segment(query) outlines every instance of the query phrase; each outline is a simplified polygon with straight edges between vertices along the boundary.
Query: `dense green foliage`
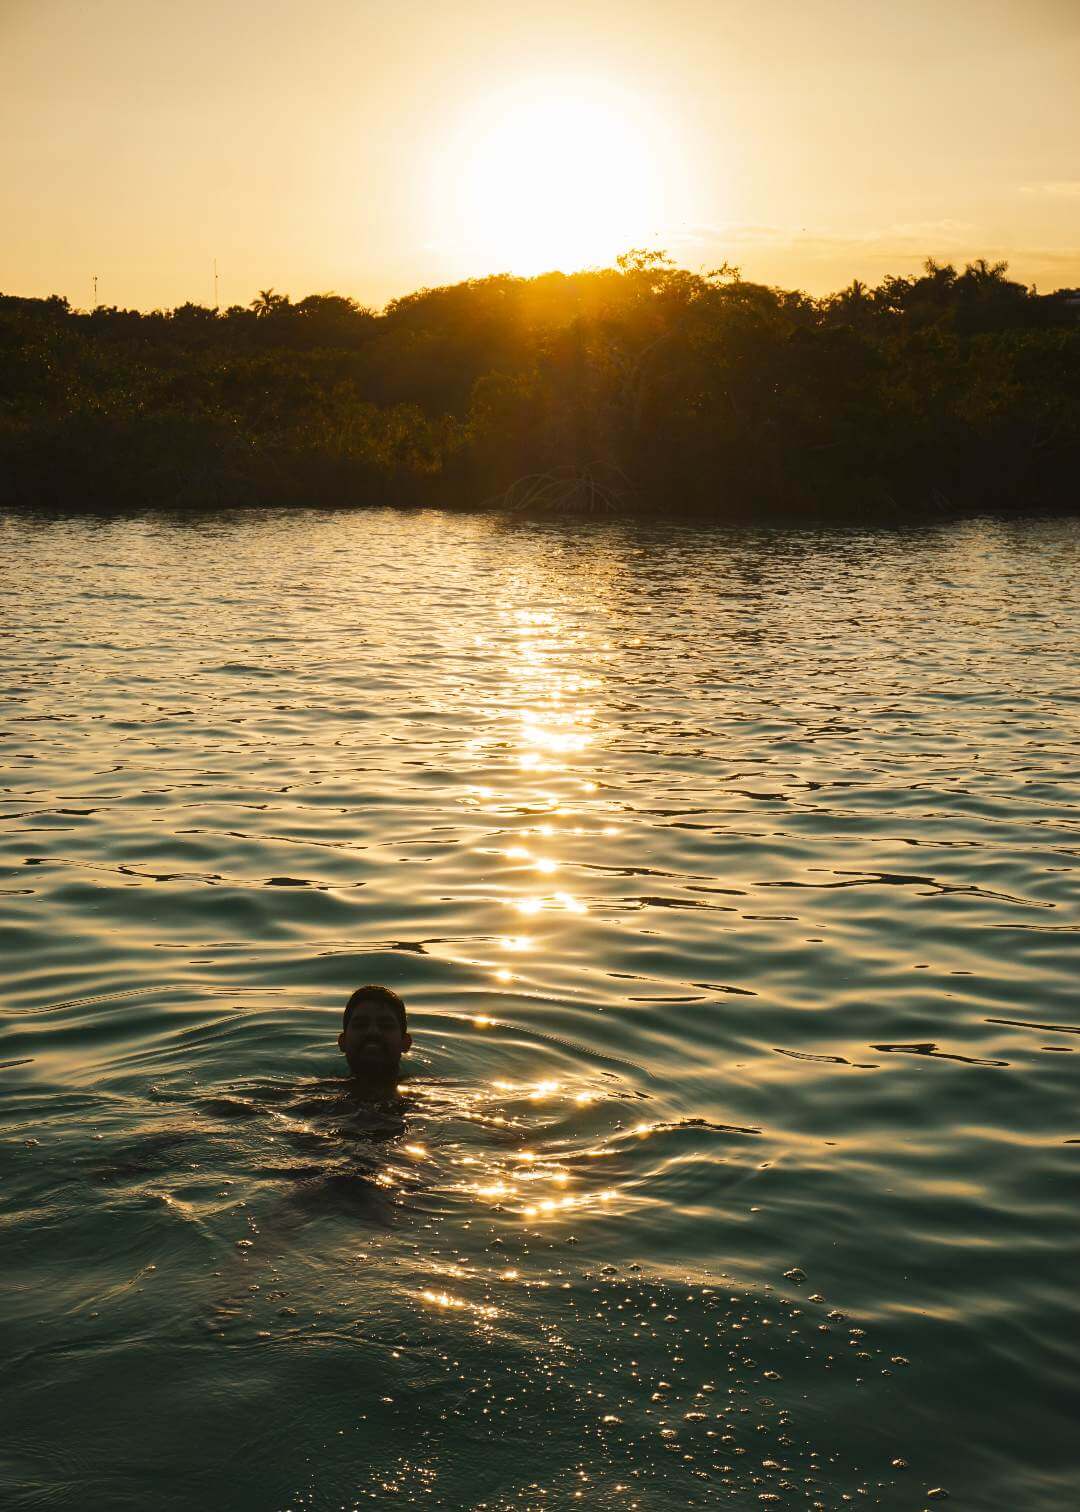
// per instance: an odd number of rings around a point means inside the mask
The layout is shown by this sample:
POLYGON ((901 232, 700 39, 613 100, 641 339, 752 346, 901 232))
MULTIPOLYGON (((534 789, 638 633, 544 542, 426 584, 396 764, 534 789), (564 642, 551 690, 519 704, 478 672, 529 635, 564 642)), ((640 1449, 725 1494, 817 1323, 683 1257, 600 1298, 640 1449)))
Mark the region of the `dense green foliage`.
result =
POLYGON ((615 269, 525 279, 497 276, 408 295, 377 314, 335 294, 295 302, 266 289, 251 305, 218 312, 188 304, 170 312, 73 311, 64 299, 0 298, 0 502, 83 506, 500 502, 558 508, 679 509, 721 519, 755 514, 1069 502, 1080 454, 1080 319, 1066 294, 1040 296, 1007 278, 1005 265, 940 266, 818 300, 744 281, 734 268, 699 276, 673 266, 658 253, 629 253, 615 269))

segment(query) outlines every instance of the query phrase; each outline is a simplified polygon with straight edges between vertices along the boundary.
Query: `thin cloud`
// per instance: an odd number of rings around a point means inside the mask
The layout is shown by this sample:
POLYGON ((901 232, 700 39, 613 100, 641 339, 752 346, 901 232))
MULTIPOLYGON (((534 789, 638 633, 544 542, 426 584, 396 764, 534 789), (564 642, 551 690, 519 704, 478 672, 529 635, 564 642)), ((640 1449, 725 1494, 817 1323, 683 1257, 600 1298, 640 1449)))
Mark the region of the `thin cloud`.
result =
POLYGON ((1060 199, 1080 199, 1080 180, 1058 180, 1022 185, 1020 192, 1026 195, 1060 199))
POLYGON ((733 222, 693 225, 683 232, 671 237, 672 245, 699 245, 726 242, 750 245, 784 246, 792 244, 802 233, 778 226, 733 222))
POLYGON ((1046 289, 1080 284, 1080 245, 1043 246, 1003 242, 1001 234, 952 217, 931 220, 899 222, 847 234, 823 228, 729 222, 691 225, 666 241, 672 254, 705 268, 725 257, 741 265, 745 276, 792 287, 794 281, 819 293, 839 286, 853 276, 876 279, 890 273, 919 273, 927 255, 961 266, 977 257, 1008 262, 1011 278, 1046 289))
POLYGON ((695 225, 670 239, 673 245, 713 245, 719 243, 736 246, 833 250, 852 248, 898 247, 952 244, 967 245, 979 238, 979 229, 974 223, 948 218, 936 220, 898 223, 857 233, 846 233, 817 228, 731 222, 712 225, 695 225))
POLYGON ((928 241, 933 240, 937 242, 952 241, 969 243, 979 233, 976 223, 950 218, 932 220, 897 223, 883 232, 877 233, 873 239, 878 240, 928 241))

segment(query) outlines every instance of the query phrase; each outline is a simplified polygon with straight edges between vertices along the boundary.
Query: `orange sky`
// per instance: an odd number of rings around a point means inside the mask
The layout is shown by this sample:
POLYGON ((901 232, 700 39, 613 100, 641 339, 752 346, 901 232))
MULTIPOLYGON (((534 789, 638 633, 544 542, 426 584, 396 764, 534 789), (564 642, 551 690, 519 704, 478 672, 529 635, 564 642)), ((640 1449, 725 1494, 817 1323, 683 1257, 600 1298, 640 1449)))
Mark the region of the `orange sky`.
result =
POLYGON ((684 266, 707 269, 728 258, 750 278, 818 292, 917 268, 923 258, 1007 257, 1016 276, 1047 289, 1080 282, 1080 0, 754 0, 605 0, 373 4, 366 0, 96 0, 0 0, 0 143, 0 290, 29 296, 59 292, 86 307, 96 272, 100 301, 147 308, 213 300, 213 258, 219 262, 221 303, 245 302, 267 284, 294 295, 333 290, 377 306, 400 292, 468 276, 609 262, 631 243, 664 247, 684 266))

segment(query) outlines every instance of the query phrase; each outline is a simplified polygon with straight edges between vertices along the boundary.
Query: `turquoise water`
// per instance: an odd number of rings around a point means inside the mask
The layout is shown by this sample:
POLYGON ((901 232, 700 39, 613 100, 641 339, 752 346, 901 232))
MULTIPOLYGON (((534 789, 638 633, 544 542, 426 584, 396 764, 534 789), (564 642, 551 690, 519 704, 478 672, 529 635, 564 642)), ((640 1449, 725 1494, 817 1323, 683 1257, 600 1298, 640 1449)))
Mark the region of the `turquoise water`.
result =
POLYGON ((770 532, 517 524, 491 518, 379 512, 0 521, 0 877, 4 1376, 0 1391, 0 1496, 8 1507, 334 1509, 379 1503, 477 1509, 926 1506, 1054 1512, 1077 1503, 1078 943, 1080 526, 983 521, 912 532, 770 532), (400 1107, 363 1107, 346 1096, 335 1038, 347 992, 374 979, 407 997, 416 1042, 400 1107))

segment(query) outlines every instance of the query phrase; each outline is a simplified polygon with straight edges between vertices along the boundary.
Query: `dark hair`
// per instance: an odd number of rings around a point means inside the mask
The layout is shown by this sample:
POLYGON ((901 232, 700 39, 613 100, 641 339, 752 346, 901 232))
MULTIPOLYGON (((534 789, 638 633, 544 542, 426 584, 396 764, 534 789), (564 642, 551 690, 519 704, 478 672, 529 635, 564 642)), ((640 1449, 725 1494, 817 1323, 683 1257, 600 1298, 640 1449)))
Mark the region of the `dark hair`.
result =
POLYGON ((398 1017, 403 1036, 407 1030, 405 1004, 399 995, 387 987, 376 984, 367 984, 356 989, 346 1003, 343 1015, 343 1030, 347 1028, 353 1012, 360 1003, 373 1001, 389 1006, 394 1010, 398 1017))

